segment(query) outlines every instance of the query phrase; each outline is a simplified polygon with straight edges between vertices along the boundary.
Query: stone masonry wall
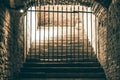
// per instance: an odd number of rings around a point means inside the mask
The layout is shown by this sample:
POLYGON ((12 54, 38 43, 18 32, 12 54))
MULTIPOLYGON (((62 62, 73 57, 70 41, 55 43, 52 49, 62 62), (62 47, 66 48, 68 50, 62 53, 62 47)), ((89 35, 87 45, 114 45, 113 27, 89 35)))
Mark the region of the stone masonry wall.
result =
POLYGON ((97 15, 98 21, 97 31, 98 33, 98 58, 105 71, 107 79, 108 80, 120 80, 120 51, 119 53, 120 47, 120 19, 119 11, 120 9, 120 4, 119 0, 113 0, 113 2, 110 6, 109 9, 106 9, 102 6, 96 3, 94 3, 93 7, 96 17, 97 15))
POLYGON ((97 54, 98 58, 101 64, 104 69, 106 74, 107 74, 107 70, 106 72, 107 66, 106 62, 107 58, 107 52, 106 51, 107 47, 106 49, 106 44, 107 40, 106 42, 107 38, 107 25, 104 24, 107 22, 107 14, 106 16, 107 13, 105 9, 100 5, 97 3, 95 1, 93 6, 92 6, 96 16, 98 20, 98 23, 96 27, 97 37, 98 35, 97 39, 98 37, 97 41, 98 39, 97 44, 97 51, 98 49, 97 54))
POLYGON ((13 74, 13 77, 14 75, 13 80, 17 80, 16 79, 18 76, 19 70, 22 65, 22 64, 24 60, 24 50, 23 46, 24 48, 23 39, 24 39, 23 36, 24 35, 23 30, 23 15, 18 11, 12 10, 10 11, 11 21, 11 25, 13 28, 13 47, 12 45, 13 52, 11 54, 11 58, 12 60, 11 61, 13 65, 12 66, 13 72, 12 70, 13 74))
POLYGON ((21 15, 18 11, 10 10, 8 8, 7 9, 5 5, 0 3, 0 80, 16 80, 17 75, 19 74, 17 74, 19 71, 20 66, 21 68, 21 64, 23 61, 23 50, 24 52, 23 47, 23 30, 22 23, 23 25, 22 18, 22 13, 21 15))
POLYGON ((11 34, 12 36, 12 28, 10 26, 10 14, 8 9, 6 8, 5 8, 4 4, 1 4, 0 2, 0 80, 8 80, 12 78, 9 76, 12 76, 11 69, 11 67, 9 67, 13 64, 10 62, 10 57, 9 59, 10 55, 10 50, 9 52, 10 47, 9 49, 10 43, 9 45, 11 34))
POLYGON ((120 0, 113 0, 113 2, 110 7, 109 9, 108 16, 108 26, 107 31, 108 29, 107 35, 108 33, 107 38, 107 45, 106 43, 107 47, 107 54, 108 58, 107 60, 108 64, 107 62, 107 68, 108 66, 107 72, 109 72, 108 76, 106 76, 110 79, 108 80, 120 80, 120 10, 119 12, 120 8, 120 0))

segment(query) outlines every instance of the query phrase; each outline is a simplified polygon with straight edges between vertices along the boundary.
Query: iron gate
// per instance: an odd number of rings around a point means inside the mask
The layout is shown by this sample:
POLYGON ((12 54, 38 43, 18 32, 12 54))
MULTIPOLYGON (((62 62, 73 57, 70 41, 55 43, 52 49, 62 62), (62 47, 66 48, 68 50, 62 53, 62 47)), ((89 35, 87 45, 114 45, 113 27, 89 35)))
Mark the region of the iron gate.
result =
POLYGON ((91 7, 87 7, 79 5, 79 3, 72 5, 57 5, 59 4, 53 5, 40 5, 32 6, 27 10, 24 21, 24 53, 27 59, 34 59, 38 60, 42 62, 76 62, 80 60, 82 60, 91 59, 96 57, 97 48, 96 47, 96 38, 97 40, 95 28, 96 24, 97 25, 95 16, 93 14, 91 7))

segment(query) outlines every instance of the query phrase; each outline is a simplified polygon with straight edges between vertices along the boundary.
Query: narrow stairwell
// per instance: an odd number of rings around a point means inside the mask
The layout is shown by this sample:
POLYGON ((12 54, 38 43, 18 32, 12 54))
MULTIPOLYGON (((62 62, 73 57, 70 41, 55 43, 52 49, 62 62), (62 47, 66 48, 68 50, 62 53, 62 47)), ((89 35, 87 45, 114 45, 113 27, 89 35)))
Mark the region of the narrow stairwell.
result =
POLYGON ((60 78, 66 79, 67 80, 71 79, 72 80, 76 79, 81 80, 105 80, 105 75, 103 70, 100 66, 100 65, 96 59, 92 59, 90 60, 85 60, 84 62, 80 61, 79 62, 79 63, 70 64, 68 63, 64 64, 66 63, 41 63, 38 61, 31 61, 27 60, 27 61, 23 66, 23 68, 21 68, 20 79, 23 80, 42 80, 47 79, 49 80, 49 78, 54 78, 52 79, 56 78, 56 80, 60 78))
POLYGON ((101 66, 97 59, 96 55, 89 41, 85 35, 84 33, 84 38, 81 39, 80 36, 83 36, 81 31, 81 33, 78 37, 78 34, 73 34, 68 36, 64 35, 65 37, 61 39, 55 38, 53 39, 55 40, 44 40, 44 42, 37 41, 32 43, 32 47, 30 48, 29 53, 26 59, 26 61, 21 69, 21 71, 19 75, 19 79, 22 80, 62 80, 60 79, 65 80, 106 80, 104 71, 101 66))

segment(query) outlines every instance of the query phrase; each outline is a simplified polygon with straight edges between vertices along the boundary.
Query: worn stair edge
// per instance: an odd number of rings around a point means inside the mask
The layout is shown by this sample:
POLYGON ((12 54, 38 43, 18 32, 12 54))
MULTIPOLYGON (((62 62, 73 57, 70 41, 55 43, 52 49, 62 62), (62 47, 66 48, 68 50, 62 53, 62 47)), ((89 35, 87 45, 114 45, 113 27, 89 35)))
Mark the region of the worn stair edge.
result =
POLYGON ((105 78, 105 77, 104 73, 41 73, 43 72, 39 73, 41 72, 37 73, 32 73, 34 72, 30 73, 31 72, 27 73, 22 73, 20 74, 20 78, 105 78))
MULTIPOLYGON (((97 58, 91 59, 93 58, 88 59, 90 58, 83 58, 74 60, 76 59, 74 59, 72 60, 68 58, 69 59, 64 59, 60 61, 60 62, 64 63, 70 63, 74 62, 72 63, 83 62, 98 62, 97 58), (62 62, 62 61, 63 61, 64 62, 62 62)), ((26 62, 39 62, 43 61, 47 62, 59 62, 59 61, 60 60, 57 61, 57 59, 53 61, 46 61, 43 59, 44 60, 40 59, 32 58, 34 59, 30 58, 26 58, 26 62)))
POLYGON ((33 61, 33 63, 29 62, 27 62, 23 64, 23 67, 39 67, 37 66, 42 67, 97 67, 101 66, 100 63, 94 62, 81 62, 72 64, 66 63, 61 64, 63 63, 42 63, 38 62, 34 63, 33 61))
POLYGON ((20 80, 107 80, 104 78, 31 78, 33 79, 27 78, 23 78, 20 80))
POLYGON ((104 72, 102 68, 98 67, 23 67, 25 68, 21 68, 21 72, 48 72, 46 73, 57 72, 55 73, 60 72, 68 73, 71 72, 77 72, 75 73, 82 72, 83 73, 88 72, 86 73, 93 72, 104 72))

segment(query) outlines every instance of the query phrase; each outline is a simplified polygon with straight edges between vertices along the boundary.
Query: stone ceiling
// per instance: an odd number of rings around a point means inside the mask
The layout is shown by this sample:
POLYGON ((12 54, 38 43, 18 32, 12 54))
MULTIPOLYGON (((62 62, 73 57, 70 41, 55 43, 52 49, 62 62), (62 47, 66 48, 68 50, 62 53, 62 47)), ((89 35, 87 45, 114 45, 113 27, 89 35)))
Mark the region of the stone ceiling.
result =
POLYGON ((14 3, 14 8, 19 9, 19 8, 28 7, 33 5, 37 3, 43 5, 49 5, 47 4, 51 5, 56 4, 67 5, 65 4, 70 5, 78 4, 88 6, 92 6, 94 2, 96 2, 103 6, 103 7, 108 8, 110 4, 112 1, 113 0, 3 0, 5 1, 0 0, 1 1, 5 3, 6 5, 7 3, 7 6, 11 7, 10 3, 11 4, 10 2, 13 1, 14 3))

